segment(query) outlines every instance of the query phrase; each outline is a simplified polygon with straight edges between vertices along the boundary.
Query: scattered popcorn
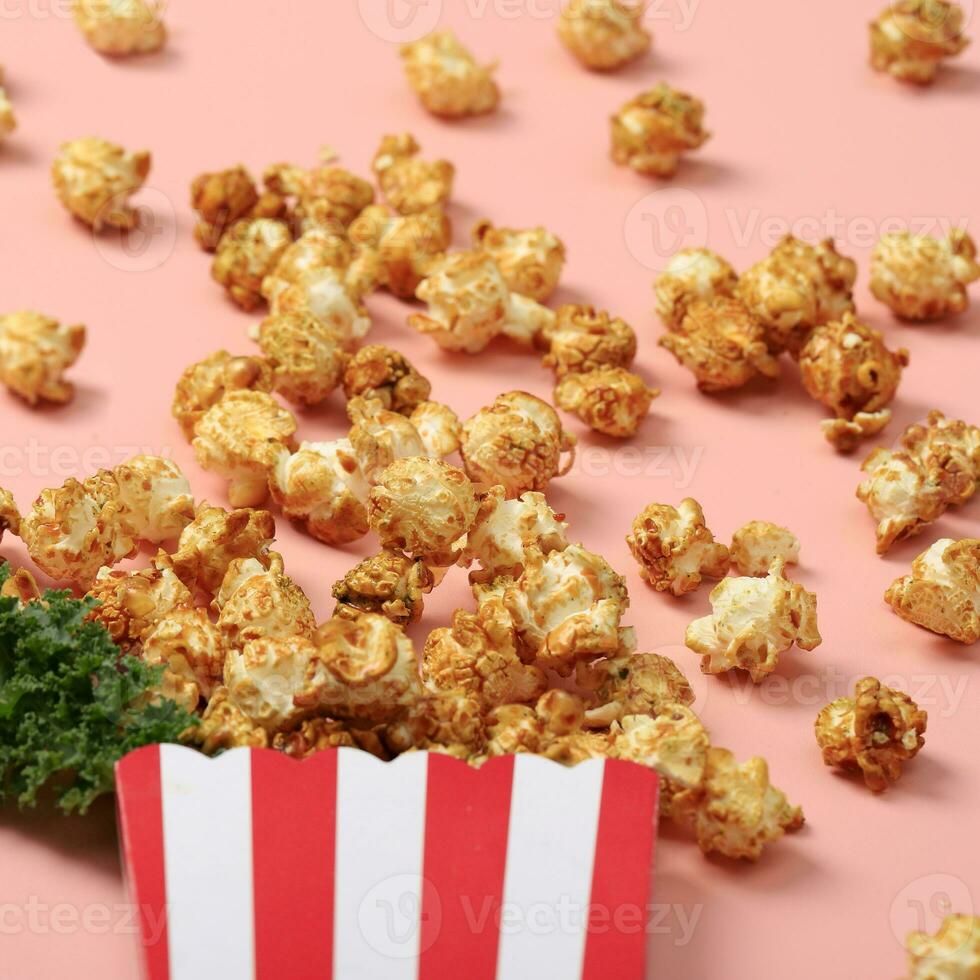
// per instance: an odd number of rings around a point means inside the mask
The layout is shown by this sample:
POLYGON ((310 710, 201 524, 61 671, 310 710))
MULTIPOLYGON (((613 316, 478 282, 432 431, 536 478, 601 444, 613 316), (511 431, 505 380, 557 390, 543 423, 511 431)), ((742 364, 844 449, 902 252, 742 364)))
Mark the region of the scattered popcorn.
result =
POLYGON ((22 604, 34 601, 42 598, 42 593, 32 573, 25 568, 19 568, 12 572, 0 588, 0 595, 15 598, 22 604))
MULTIPOLYGON (((882 410, 894 399, 901 377, 902 370, 909 362, 909 352, 904 348, 893 351, 886 347, 882 333, 862 323, 851 313, 845 313, 840 320, 814 328, 799 354, 801 378, 805 388, 812 397, 832 410, 838 418, 851 421, 859 414, 866 417, 882 410)), ((851 443, 849 434, 838 448, 848 448, 851 443)), ((837 435, 837 430, 831 430, 829 436, 837 435)))
POLYGON ((886 72, 899 80, 921 84, 932 83, 943 60, 959 54, 970 41, 963 36, 964 12, 959 4, 942 0, 894 0, 870 25, 871 64, 876 70, 886 72))
POLYGON ((20 311, 0 317, 0 381, 33 406, 41 400, 64 404, 73 398, 74 386, 63 378, 64 371, 76 362, 85 343, 86 331, 83 325, 64 325, 54 319, 33 311, 20 311))
MULTIPOLYGON (((0 142, 17 128, 17 121, 14 113, 13 106, 2 84, 0 84, 0 142)), ((2 74, 0 74, 0 82, 2 82, 2 74)))
POLYGON ((586 372, 603 367, 616 367, 629 368, 636 354, 637 340, 634 329, 619 318, 613 318, 605 311, 596 311, 593 307, 584 305, 565 305, 558 309, 553 327, 547 330, 543 338, 548 350, 543 363, 554 370, 556 377, 561 378, 567 374, 586 372))
POLYGON ((480 702, 475 697, 459 692, 439 692, 411 702, 403 717, 385 727, 383 735, 385 745, 395 754, 415 750, 427 751, 450 755, 467 761, 483 748, 486 737, 480 702))
POLYGON ((177 549, 170 558, 174 572, 189 589, 202 591, 209 597, 213 597, 219 589, 230 565, 236 559, 254 558, 265 564, 275 533, 275 520, 269 511, 243 508, 229 511, 203 503, 198 507, 193 521, 185 527, 179 538, 177 549))
POLYGON ((368 502, 368 522, 378 535, 383 548, 399 550, 438 566, 451 565, 456 557, 452 550, 452 545, 470 529, 477 514, 478 504, 476 489, 463 471, 440 460, 419 457, 394 460, 379 476, 377 483, 371 490, 368 502))
POLYGON ((574 459, 574 438, 562 430, 560 420, 554 409, 544 401, 526 392, 514 391, 498 395, 493 404, 480 410, 464 423, 461 452, 466 472, 470 479, 486 488, 499 484, 504 487, 508 497, 518 497, 527 490, 543 491, 551 479, 562 476, 569 471, 574 459), (561 458, 565 452, 573 453, 563 466, 561 458))
POLYGON ((125 56, 158 51, 166 42, 167 34, 162 18, 164 3, 159 0, 74 0, 73 7, 74 19, 89 45, 98 52, 111 56, 125 56))
POLYGON ((410 133, 384 135, 374 159, 372 167, 386 201, 394 210, 403 215, 417 214, 431 208, 446 205, 451 194, 455 172, 454 166, 446 160, 426 161, 416 156, 421 148, 410 133))
POLYGON ((385 410, 380 401, 357 398, 350 401, 347 406, 348 416, 356 429, 366 433, 381 446, 381 454, 389 461, 402 458, 425 456, 427 453, 418 431, 409 419, 402 415, 385 410))
POLYGON ((748 671, 753 682, 758 683, 776 668, 779 654, 789 649, 794 643, 803 650, 812 650, 820 644, 821 638, 817 628, 816 596, 784 577, 782 559, 778 558, 772 562, 767 577, 737 577, 723 579, 709 594, 713 614, 692 621, 686 630, 685 643, 691 650, 702 655, 701 668, 703 673, 716 674, 737 667, 748 671))
POLYGON ((346 284, 344 275, 336 269, 326 266, 310 270, 297 281, 275 295, 270 309, 274 315, 293 313, 312 315, 327 325, 337 336, 346 348, 354 348, 371 328, 371 319, 359 299, 346 284))
POLYGON ((860 771, 868 788, 875 792, 882 792, 901 775, 903 763, 914 757, 923 745, 928 715, 904 692, 886 687, 874 677, 866 677, 856 682, 853 697, 842 697, 825 706, 816 719, 815 732, 825 765, 860 771))
POLYGON ((195 516, 195 504, 189 483, 177 464, 171 459, 156 456, 140 455, 132 458, 116 467, 113 471, 118 490, 117 502, 119 519, 124 522, 132 535, 140 540, 154 544, 179 537, 195 516))
POLYGON ((327 718, 318 717, 303 720, 298 727, 289 732, 280 732, 275 735, 273 741, 273 748, 294 758, 301 759, 309 757, 327 749, 345 747, 358 747, 353 734, 348 730, 344 724, 327 718))
POLYGON ((332 594, 338 603, 334 615, 344 615, 349 609, 381 614, 398 625, 404 626, 418 621, 423 611, 423 595, 431 592, 435 583, 432 573, 421 559, 413 559, 398 551, 385 550, 360 562, 332 586, 332 594))
POLYGON ((891 410, 887 408, 874 412, 858 412, 850 419, 843 418, 823 419, 820 424, 822 433, 837 451, 845 454, 854 451, 861 442, 877 435, 885 429, 892 419, 891 410))
POLYGON ((909 980, 976 980, 980 975, 980 917, 963 914, 948 914, 934 936, 924 932, 911 932, 905 941, 909 957, 909 980))
POLYGON ((529 349, 540 349, 544 342, 543 338, 554 329, 556 315, 551 309, 534 300, 514 291, 510 296, 506 315, 501 330, 502 335, 529 349))
POLYGON ((962 229, 955 229, 942 241, 928 235, 915 235, 905 232, 884 235, 877 243, 872 254, 870 288, 874 296, 900 317, 912 321, 926 321, 940 319, 963 312, 969 305, 967 286, 980 277, 980 265, 976 260, 976 247, 971 237, 962 229))
POLYGON ((708 248, 687 248, 679 251, 671 257, 665 270, 654 283, 657 313, 668 328, 675 329, 680 326, 692 304, 699 301, 708 303, 715 299, 734 296, 738 280, 737 274, 728 261, 708 248))
POLYGON ((626 438, 634 435, 649 412, 652 400, 660 395, 660 390, 648 387, 638 375, 619 367, 600 367, 584 373, 567 374, 558 381, 554 391, 555 403, 559 408, 577 414, 582 421, 595 431, 618 438, 626 438))
POLYGON ((261 292, 271 306, 276 306, 279 295, 288 288, 302 282, 306 274, 327 267, 335 270, 346 278, 346 272, 353 259, 353 249, 346 236, 318 227, 305 232, 284 250, 271 273, 265 277, 261 285, 261 292))
POLYGON ((733 754, 726 748, 710 747, 707 752, 704 779, 700 786, 678 793, 672 800, 671 813, 678 822, 693 829, 704 854, 716 852, 731 858, 759 859, 764 845, 802 827, 804 818, 801 808, 789 804, 784 793, 770 784, 768 766, 763 758, 754 757, 741 764, 737 763, 733 754))
POLYGON ((205 469, 213 471, 227 478, 229 501, 233 507, 250 507, 259 505, 266 499, 269 473, 276 464, 282 447, 291 448, 297 424, 293 415, 279 405, 271 395, 261 391, 244 389, 227 392, 197 423, 192 444, 198 463, 205 469))
POLYGON ((246 311, 251 311, 263 302, 261 290, 263 280, 273 271, 292 239, 288 226, 283 221, 267 218, 250 218, 239 221, 226 232, 218 243, 211 271, 212 278, 224 287, 233 301, 246 311))
POLYGON ((702 508, 694 498, 684 498, 676 508, 668 504, 650 504, 638 515, 626 540, 631 552, 640 566, 641 578, 659 591, 668 591, 677 597, 697 589, 703 577, 722 578, 727 574, 730 561, 728 548, 715 542, 713 535, 705 524, 702 508))
POLYGON ((766 521, 750 521, 734 533, 730 551, 732 563, 740 576, 762 577, 767 575, 773 561, 779 558, 785 564, 797 564, 799 559, 800 543, 793 533, 786 528, 766 521))
POLYGON ((852 291, 856 277, 856 262, 837 253, 832 239, 826 239, 814 247, 789 235, 783 239, 768 256, 743 273, 739 280, 736 295, 763 325, 771 353, 778 354, 787 350, 795 357, 805 343, 812 329, 827 322, 841 320, 845 313, 854 311, 852 291))
POLYGON ((449 30, 441 30, 415 42, 403 46, 401 52, 408 80, 426 109, 434 115, 452 118, 488 113, 495 109, 500 99, 499 90, 492 77, 496 63, 484 67, 478 64, 470 53, 449 30))
POLYGON ((980 427, 970 425, 960 420, 948 420, 941 412, 934 410, 928 413, 926 422, 909 425, 899 441, 904 450, 924 462, 947 493, 950 504, 961 505, 972 497, 980 481, 980 427))
POLYGON ((141 188, 150 170, 152 156, 146 151, 131 153, 120 146, 98 138, 90 137, 75 140, 62 145, 52 164, 52 181, 58 198, 71 214, 97 231, 106 226, 127 230, 134 228, 138 221, 138 213, 129 204, 129 197, 141 188))
POLYGON ((460 449, 462 438, 462 424, 454 411, 444 404, 426 400, 415 407, 408 419, 416 430, 424 448, 424 454, 434 458, 443 458, 460 449))
POLYGON ((647 52, 651 48, 652 37, 643 27, 644 4, 625 0, 572 0, 561 13, 558 24, 558 34, 565 47, 585 66, 591 69, 604 71, 616 69, 647 52))
POLYGON ((202 698, 209 698, 222 679, 225 654, 220 631, 211 621, 204 610, 199 608, 180 608, 164 616, 143 636, 140 653, 142 659, 152 665, 159 665, 165 667, 160 688, 162 695, 180 703, 189 711, 194 712, 202 698))
POLYGON ((268 189, 284 198, 296 200, 293 211, 302 233, 318 227, 334 234, 344 231, 359 214, 374 201, 374 189, 369 182, 340 167, 334 166, 320 166, 308 171, 290 164, 276 164, 266 170, 263 179, 268 189))
POLYGON ((9 531, 15 536, 19 536, 21 517, 13 496, 8 490, 0 487, 0 540, 2 540, 4 533, 9 531))
POLYGON ((251 175, 240 165, 222 171, 200 174, 191 184, 191 204, 200 219, 195 227, 195 238, 204 250, 211 252, 215 250, 225 232, 243 218, 287 218, 286 202, 277 194, 267 191, 260 194, 251 175))
POLYGON ((583 704, 575 695, 560 689, 552 689, 543 693, 534 706, 516 704, 502 705, 489 712, 486 719, 488 740, 484 750, 487 757, 523 752, 537 753, 568 765, 590 758, 608 754, 609 740, 607 735, 583 731, 580 726, 583 713, 583 704))
POLYGON ((719 297, 708 302, 696 301, 690 304, 681 325, 660 337, 659 344, 673 354, 681 364, 694 374, 699 390, 710 393, 741 387, 759 375, 772 379, 779 378, 780 370, 778 362, 769 352, 762 326, 737 299, 719 297))
POLYGON ((205 754, 213 754, 239 747, 266 748, 269 744, 268 734, 262 727, 252 722, 231 698, 228 689, 221 684, 214 691, 203 714, 201 721, 190 733, 190 737, 205 754))
POLYGON ((497 264, 509 290, 543 303, 555 292, 565 260, 565 247, 561 240, 542 227, 523 229, 496 227, 488 220, 482 220, 474 227, 472 233, 473 247, 489 254, 497 264))
POLYGON ((885 600, 899 616, 917 625, 967 644, 980 640, 980 538, 957 540, 942 537, 913 560, 911 574, 895 580, 885 593, 885 600))
POLYGON ((268 316, 250 332, 273 369, 273 389, 293 403, 303 406, 312 406, 322 403, 340 383, 346 361, 344 346, 346 338, 336 333, 328 323, 308 313, 282 313, 268 316))
POLYGON ((171 411, 187 439, 193 439, 195 426, 208 410, 220 401, 226 392, 237 390, 250 390, 271 392, 273 385, 273 367, 263 358, 248 356, 233 356, 223 349, 186 368, 177 384, 171 411))
POLYGON ((704 106, 701 101, 686 93, 674 90, 664 82, 644 92, 628 102, 612 117, 612 159, 618 164, 627 165, 640 174, 667 177, 675 173, 682 154, 700 147, 711 135, 702 128, 704 106))
POLYGON ((345 396, 349 399, 360 397, 380 400, 386 409, 408 415, 419 405, 428 399, 431 392, 431 385, 400 352, 382 345, 368 345, 357 350, 346 364, 342 380, 345 396))

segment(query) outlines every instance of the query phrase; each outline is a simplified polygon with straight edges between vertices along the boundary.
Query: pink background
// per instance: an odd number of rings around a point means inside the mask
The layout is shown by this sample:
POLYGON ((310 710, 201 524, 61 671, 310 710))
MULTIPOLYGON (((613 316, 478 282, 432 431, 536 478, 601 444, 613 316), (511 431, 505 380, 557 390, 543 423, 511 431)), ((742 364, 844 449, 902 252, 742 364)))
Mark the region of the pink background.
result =
MULTIPOLYGON (((1 479, 25 509, 39 490, 114 462, 136 450, 174 454, 201 498, 224 503, 222 483, 199 469, 168 412, 174 384, 183 366, 220 347, 249 352, 246 330, 254 319, 226 302, 193 238, 187 187, 195 174, 243 162, 255 172, 277 159, 312 165, 324 143, 363 174, 382 132, 412 129, 429 156, 446 156, 459 168, 452 213, 461 245, 475 219, 550 227, 567 242, 569 258, 560 297, 611 308, 640 333, 639 369, 664 392, 636 440, 616 444, 567 421, 581 441, 577 468, 548 492, 554 506, 567 514, 572 534, 628 575, 641 649, 674 654, 698 690, 700 710, 718 744, 768 758, 774 782, 806 809, 806 829, 772 847, 756 866, 707 859, 669 827, 659 850, 651 977, 901 977, 905 932, 937 923, 945 894, 963 912, 980 896, 980 857, 974 837, 980 794, 975 763, 980 684, 977 653, 899 621, 882 601, 883 590, 932 540, 978 534, 976 501, 881 558, 875 557, 872 522, 854 495, 861 457, 836 457, 818 431, 822 410, 805 396, 790 364, 781 385, 708 398, 655 342, 662 329, 651 312, 653 275, 678 246, 708 242, 742 269, 763 255, 793 220, 810 239, 832 233, 861 266, 856 299, 862 316, 912 353, 887 439, 932 408, 976 421, 980 315, 920 328, 901 326, 867 294, 868 248, 888 218, 930 231, 976 213, 976 111, 980 49, 969 49, 929 91, 906 88, 866 67, 866 25, 879 1, 702 3, 686 30, 677 0, 653 5, 653 56, 608 78, 581 70, 553 36, 558 0, 446 0, 440 15, 485 59, 499 58, 504 104, 493 117, 451 125, 427 117, 405 84, 382 0, 276 3, 240 0, 174 3, 167 15, 172 41, 160 56, 110 63, 88 49, 64 14, 65 0, 22 0, 0 12, 0 53, 22 127, 0 152, 0 269, 3 311, 32 307, 89 326, 89 343, 74 373, 80 392, 71 407, 32 411, 4 392, 1 479), (790 653, 765 685, 703 677, 682 642, 686 624, 708 610, 707 588, 678 601, 643 586, 623 540, 633 515, 650 501, 674 502, 689 493, 699 500, 720 540, 751 518, 786 523, 804 544, 798 578, 818 594, 823 645, 811 653, 790 653), (811 730, 818 708, 868 672, 902 685, 931 713, 926 747, 897 786, 880 798, 823 767, 811 730), (153 171, 142 199, 155 212, 156 232, 143 250, 92 236, 63 212, 49 188, 48 167, 60 141, 92 133, 153 152, 153 171), (714 137, 670 183, 651 183, 607 160, 608 114, 642 88, 662 78, 703 98, 714 137)), ((122 901, 111 803, 84 819, 0 813, 0 975, 6 980, 134 976, 133 937, 116 904, 122 901)), ((398 346, 434 381, 434 394, 465 416, 506 388, 522 387, 548 398, 550 375, 531 358, 502 344, 475 358, 445 355, 405 326, 406 306, 382 295, 370 299, 374 340, 398 346)), ((281 521, 278 546, 323 617, 332 609, 328 585, 373 545, 331 551, 281 521)), ((456 571, 428 604, 418 639, 468 600, 464 573, 456 571)), ((344 431, 342 398, 301 416, 301 436, 328 439, 344 431)), ((440 14, 438 0, 422 0, 409 23, 417 36, 440 14)), ((2 552, 19 562, 18 543, 6 540, 2 552)))

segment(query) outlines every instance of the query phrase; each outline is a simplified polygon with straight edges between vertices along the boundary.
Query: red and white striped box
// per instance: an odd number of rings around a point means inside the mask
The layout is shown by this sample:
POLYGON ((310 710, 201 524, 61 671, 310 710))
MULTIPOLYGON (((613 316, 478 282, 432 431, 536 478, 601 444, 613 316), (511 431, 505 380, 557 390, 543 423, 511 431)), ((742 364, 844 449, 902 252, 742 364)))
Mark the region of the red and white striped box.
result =
POLYGON ((149 746, 127 755, 117 766, 117 792, 123 851, 131 897, 140 911, 144 980, 385 980, 633 978, 643 978, 658 788, 656 773, 631 763, 597 759, 569 768, 530 754, 496 758, 477 770, 444 755, 412 752, 386 763, 355 749, 326 750, 300 763, 270 750, 237 749, 211 759, 183 746, 149 746))

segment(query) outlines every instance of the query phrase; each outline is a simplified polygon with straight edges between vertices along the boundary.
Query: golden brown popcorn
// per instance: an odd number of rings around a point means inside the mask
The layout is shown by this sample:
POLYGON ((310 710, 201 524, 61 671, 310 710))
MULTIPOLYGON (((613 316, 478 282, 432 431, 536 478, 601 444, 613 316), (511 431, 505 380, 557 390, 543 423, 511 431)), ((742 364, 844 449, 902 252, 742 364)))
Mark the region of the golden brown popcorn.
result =
POLYGON ((244 310, 251 311, 263 302, 261 289, 264 278, 274 271, 282 255, 293 239, 288 227, 283 221, 269 218, 246 218, 231 226, 218 243, 211 271, 212 278, 224 287, 233 301, 244 310))
POLYGON ((381 446, 381 453, 389 462, 396 459, 429 455, 417 429, 409 418, 394 412, 386 411, 379 400, 373 399, 356 398, 347 403, 347 414, 352 423, 352 431, 366 433, 381 446))
POLYGON ((265 318, 251 332, 273 370, 273 389, 293 403, 305 406, 319 405, 339 385, 346 361, 345 337, 336 333, 330 324, 308 313, 278 313, 265 318))
POLYGON ((635 0, 571 0, 561 13, 558 24, 558 34, 565 47, 584 65, 590 69, 604 71, 616 69, 650 50, 652 36, 643 27, 644 4, 635 0))
POLYGON ((723 579, 709 594, 713 614, 692 621, 687 628, 684 642, 691 650, 702 655, 701 668, 703 673, 716 674, 737 667, 748 671, 753 682, 758 683, 776 668, 779 655, 795 645, 804 650, 812 650, 820 644, 821 638, 817 628, 816 595, 785 578, 783 573, 784 561, 778 557, 772 564, 766 577, 736 577, 723 579))
POLYGON ((269 473, 277 463, 280 451, 292 447, 297 424, 293 414, 281 407, 270 394, 260 391, 244 389, 227 392, 197 423, 192 444, 197 460, 203 468, 217 472, 228 480, 228 496, 232 507, 248 507, 260 505, 267 497, 269 473))
POLYGON ((119 145, 94 137, 73 140, 62 145, 52 164, 52 181, 58 198, 71 214, 97 231, 106 226, 127 230, 136 226, 139 216, 129 203, 129 197, 142 187, 151 167, 151 155, 146 151, 131 153, 119 145))
POLYGON ((980 265, 976 261, 976 247, 971 237, 962 229, 956 229, 940 240, 928 235, 915 235, 905 232, 886 235, 879 240, 872 254, 870 287, 873 295, 900 317, 912 321, 926 321, 939 319, 963 312, 969 305, 967 286, 980 277, 980 265))
POLYGON ((344 274, 329 266, 314 268, 305 273, 295 282, 274 296, 271 306, 272 314, 300 313, 314 316, 325 323, 341 340, 345 347, 354 348, 367 333, 371 326, 371 320, 359 297, 348 287, 344 274))
POLYGON ((443 458, 459 450, 462 440, 462 425, 457 415, 449 406, 433 401, 424 401, 415 407, 408 419, 416 430, 424 448, 425 454, 434 458, 443 458))
POLYGON ((251 640, 299 635, 310 637, 316 627, 308 596, 285 572, 281 555, 270 551, 265 562, 252 558, 238 558, 231 562, 212 605, 218 612, 217 624, 228 650, 240 649, 251 640))
POLYGON ((0 595, 18 599, 21 604, 37 600, 42 598, 42 593, 32 573, 27 568, 19 568, 11 573, 0 588, 0 595))
POLYGON ((212 754, 238 747, 267 748, 269 743, 268 733, 260 726, 251 721, 231 698, 227 688, 222 685, 215 689, 203 714, 200 724, 191 729, 188 736, 189 740, 207 754, 212 754))
POLYGON ((440 30, 415 42, 403 46, 401 52, 408 81, 426 109, 434 115, 451 118, 482 114, 493 111, 499 102, 500 92, 492 77, 496 63, 484 67, 478 64, 471 54, 449 30, 440 30))
POLYGON ((179 537, 185 528, 194 518, 195 506, 189 483, 177 464, 171 459, 140 454, 114 468, 112 472, 118 488, 119 519, 125 524, 130 534, 140 540, 154 544, 179 537))
POLYGON ((543 227, 524 229, 496 227, 487 219, 476 224, 472 231, 473 247, 489 254, 497 264, 509 290, 543 303, 555 292, 565 260, 565 247, 561 240, 543 227))
POLYGON ((254 180, 243 166, 239 165, 222 171, 201 174, 191 183, 191 206, 200 218, 195 228, 195 238, 206 251, 214 251, 225 231, 240 219, 251 216, 259 196, 254 180))
POLYGON ((664 177, 673 176, 683 153, 699 148, 711 136, 703 127, 704 106, 701 101, 687 93, 673 89, 665 83, 660 83, 653 88, 642 93, 623 105, 612 118, 612 134, 611 155, 615 163, 628 166, 640 174, 664 177))
POLYGON ((672 799, 671 812, 676 821, 693 829, 703 853, 717 852, 731 858, 759 859, 764 845, 802 827, 805 818, 799 806, 790 806, 784 793, 770 784, 768 766, 763 758, 754 757, 739 765, 731 752, 725 748, 711 747, 707 752, 703 782, 697 787, 680 792, 672 799))
POLYGON ((617 438, 627 438, 634 435, 649 412, 652 401, 660 395, 660 390, 648 387, 640 376, 621 367, 600 367, 584 373, 567 374, 557 382, 554 392, 555 404, 566 411, 573 412, 593 430, 617 438))
POLYGON ((958 3, 941 0, 894 0, 870 25, 870 59, 873 67, 903 81, 924 84, 932 82, 943 60, 959 54, 970 42, 964 35, 964 11, 958 3))
POLYGON ((370 526, 378 534, 383 548, 399 550, 423 559, 434 565, 450 565, 456 558, 452 545, 470 529, 477 514, 478 504, 476 489, 463 471, 440 460, 418 457, 398 459, 384 469, 370 493, 367 516, 370 526))
POLYGON ((179 608, 159 619, 142 637, 140 656, 146 663, 165 667, 159 692, 164 696, 177 701, 189 711, 195 712, 201 699, 207 699, 222 680, 225 652, 220 631, 202 608, 179 608))
POLYGON ((15 536, 19 536, 20 532, 21 517, 14 498, 11 492, 0 486, 0 540, 2 540, 4 533, 9 531, 15 536))
POLYGON ((264 561, 275 536, 275 522, 272 514, 264 510, 240 509, 229 511, 203 503, 197 509, 194 519, 181 533, 177 549, 171 557, 173 571, 189 589, 202 591, 211 598, 217 592, 232 561, 241 558, 254 558, 264 561))
POLYGON ((626 541, 640 568, 641 577, 658 591, 668 591, 676 597, 699 588, 703 576, 722 579, 729 569, 729 549, 715 541, 712 533, 705 524, 702 508, 694 498, 684 498, 676 508, 668 504, 650 504, 636 518, 626 541))
POLYGON ((837 252, 832 239, 827 239, 814 246, 790 236, 784 238, 767 257, 749 268, 739 279, 736 294, 752 315, 762 323, 771 353, 778 354, 787 349, 795 358, 814 327, 840 319, 847 313, 854 311, 852 292, 856 276, 856 262, 837 252))
POLYGON ((529 490, 543 491, 551 479, 565 475, 573 464, 575 439, 562 429, 560 420, 554 409, 544 401, 526 392, 512 391, 498 396, 490 406, 481 409, 464 423, 461 452, 466 472, 473 481, 487 488, 497 485, 503 486, 508 497, 516 497, 529 490), (570 452, 568 460, 563 465, 561 456, 570 452))
POLYGON ((353 735, 343 723, 327 718, 317 717, 303 720, 297 728, 289 732, 277 732, 273 740, 273 748, 294 758, 303 759, 330 748, 351 747, 359 747, 353 735))
POLYGON ((164 3, 160 0, 74 0, 73 11, 75 22, 90 46, 100 53, 111 56, 124 56, 153 52, 158 50, 166 43, 167 33, 162 17, 164 3))
POLYGON ((374 201, 374 189, 369 182, 338 166, 326 165, 307 170, 290 164, 277 164, 268 168, 262 176, 268 189, 282 197, 295 199, 294 213, 302 233, 318 227, 334 233, 343 232, 364 208, 368 207, 374 201))
POLYGON ((800 543, 793 533, 786 528, 769 522, 754 520, 739 528, 734 534, 730 551, 732 563, 740 576, 766 576, 774 559, 780 559, 786 564, 797 564, 799 559, 800 543))
POLYGON ((690 306, 696 302, 711 302, 714 298, 733 297, 738 282, 738 278, 731 264, 721 256, 707 248, 685 248, 674 254, 654 284, 657 312, 666 326, 671 329, 679 328, 690 306))
MULTIPOLYGON (((17 121, 14 113, 13 106, 2 84, 0 84, 0 142, 17 128, 17 121)), ((2 83, 2 73, 0 73, 0 83, 2 83)))
POLYGON ((861 442, 877 435, 885 429, 892 419, 891 409, 886 408, 875 412, 856 412, 852 419, 842 418, 829 418, 821 421, 820 426, 825 438, 840 452, 845 454, 854 451, 861 442))
POLYGON ((64 371, 76 362, 85 343, 86 331, 82 324, 66 325, 34 311, 20 311, 0 317, 0 381, 30 404, 35 405, 41 400, 59 403, 69 402, 74 394, 74 386, 63 378, 64 371))
POLYGON ((317 227, 305 232, 283 251, 274 268, 264 279, 261 285, 261 293, 272 306, 276 306, 279 295, 288 288, 302 281, 307 273, 326 267, 337 270, 346 280, 346 271, 352 262, 354 253, 353 247, 343 234, 317 227))
POLYGON ((349 399, 360 397, 380 400, 386 409, 408 415, 421 403, 427 400, 431 392, 431 384, 400 352, 382 345, 368 345, 357 350, 346 364, 342 380, 345 396, 349 399))
POLYGON ((967 644, 980 640, 980 538, 957 540, 942 537, 913 560, 911 574, 895 580, 885 593, 885 600, 899 616, 917 625, 967 644))
POLYGON ((899 441, 903 449, 923 462, 945 489, 951 505, 961 505, 971 498, 980 483, 980 427, 970 425, 960 420, 948 420, 940 411, 929 411, 925 422, 909 425, 899 441))
POLYGON ((486 718, 487 741, 483 757, 470 759, 477 764, 484 758, 522 752, 538 753, 566 765, 572 765, 585 759, 608 755, 610 746, 608 735, 585 731, 581 728, 584 708, 580 698, 570 692, 555 688, 541 695, 534 707, 518 704, 502 705, 490 711, 486 718))
POLYGON ((250 356, 234 356, 224 350, 219 350, 185 369, 176 387, 171 413, 177 420, 186 438, 192 441, 196 424, 211 407, 220 401, 226 392, 234 390, 252 390, 271 392, 273 385, 273 373, 271 365, 263 358, 250 356))
POLYGON ((436 261, 451 245, 452 230, 448 215, 440 208, 434 207, 417 214, 403 216, 392 214, 384 206, 372 206, 365 209, 349 227, 349 239, 357 251, 347 275, 349 283, 363 294, 383 285, 396 296, 407 299, 413 298, 420 283, 428 275, 436 261))
POLYGON ((696 301, 690 304, 681 325, 660 337, 659 344, 673 354, 680 363, 694 374, 699 390, 710 393, 740 387, 760 375, 772 379, 779 378, 780 370, 778 362, 769 352, 762 326, 737 299, 719 297, 708 302, 696 301))
POLYGON ((413 559, 398 551, 385 550, 360 562, 332 586, 332 594, 338 603, 334 615, 342 615, 349 609, 377 613, 402 626, 418 621, 423 611, 423 595, 431 591, 435 583, 432 573, 420 558, 413 559))
POLYGON ((386 201, 394 210, 403 215, 415 214, 446 204, 451 194, 455 172, 454 166, 446 160, 426 161, 418 157, 420 147, 410 133, 385 135, 372 163, 372 167, 386 201))
POLYGON ((479 563, 479 570, 470 573, 470 582, 487 584, 499 576, 520 577, 527 553, 532 547, 544 555, 564 549, 568 544, 565 532, 568 525, 549 506, 544 495, 539 492, 525 492, 520 497, 508 499, 504 486, 494 485, 482 497, 477 517, 467 536, 458 562, 467 567, 474 559, 479 563))
POLYGON ((385 727, 383 734, 384 743, 391 752, 399 754, 407 751, 420 750, 447 754, 463 760, 470 760, 484 749, 486 736, 481 702, 472 695, 457 691, 431 693, 419 698, 409 705, 403 717, 385 727))
POLYGON ((540 667, 522 662, 517 651, 516 640, 508 615, 498 600, 488 600, 474 613, 461 609, 454 610, 450 627, 440 627, 432 631, 426 640, 422 658, 422 679, 428 689, 435 692, 461 691, 478 697, 483 707, 492 708, 504 704, 533 702, 546 688, 546 678, 540 667))
POLYGON ((873 677, 866 677, 856 682, 853 697, 842 697, 825 706, 820 712, 815 723, 815 735, 826 765, 860 771, 868 788, 875 792, 882 792, 901 775, 903 763, 913 758, 924 744, 927 716, 908 695, 901 691, 889 688, 873 677))
POLYGON ((543 363, 554 370, 556 377, 560 378, 569 373, 590 371, 597 368, 608 366, 628 368, 636 355, 637 341, 635 331, 623 320, 611 317, 606 311, 596 311, 593 307, 584 305, 564 305, 557 310, 555 322, 542 339, 548 350, 543 363))
POLYGON ((912 932, 907 936, 906 945, 909 956, 909 980, 976 980, 980 975, 980 917, 964 914, 950 914, 945 917, 935 935, 922 932, 912 932))

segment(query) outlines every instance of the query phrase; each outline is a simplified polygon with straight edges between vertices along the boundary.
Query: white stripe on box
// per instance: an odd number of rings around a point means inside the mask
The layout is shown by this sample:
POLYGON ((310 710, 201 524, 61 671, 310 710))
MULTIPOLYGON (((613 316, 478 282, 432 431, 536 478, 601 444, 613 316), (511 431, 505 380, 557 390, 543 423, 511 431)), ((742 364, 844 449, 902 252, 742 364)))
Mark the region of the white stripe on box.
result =
POLYGON ((334 975, 339 980, 416 980, 419 945, 427 775, 427 753, 408 753, 387 764, 358 749, 341 748, 338 755, 335 896, 334 975))
POLYGON ((238 750, 213 759, 183 746, 161 745, 160 756, 170 968, 171 980, 254 980, 254 940, 250 752, 238 750))
POLYGON ((519 754, 515 757, 497 969, 497 980, 526 980, 530 977, 572 978, 582 975, 588 911, 605 760, 595 759, 567 768, 534 754, 519 754))

